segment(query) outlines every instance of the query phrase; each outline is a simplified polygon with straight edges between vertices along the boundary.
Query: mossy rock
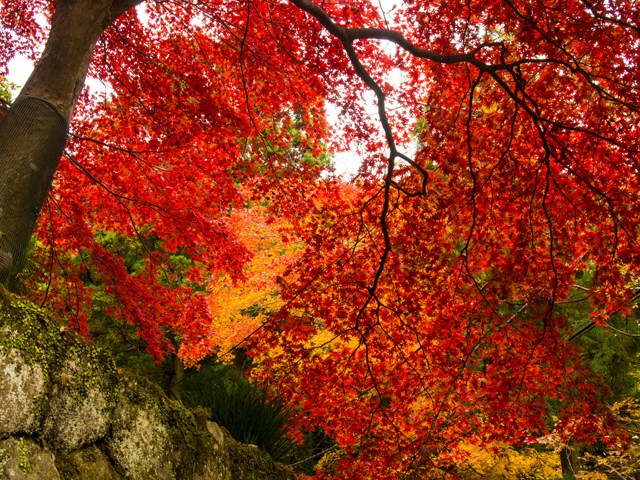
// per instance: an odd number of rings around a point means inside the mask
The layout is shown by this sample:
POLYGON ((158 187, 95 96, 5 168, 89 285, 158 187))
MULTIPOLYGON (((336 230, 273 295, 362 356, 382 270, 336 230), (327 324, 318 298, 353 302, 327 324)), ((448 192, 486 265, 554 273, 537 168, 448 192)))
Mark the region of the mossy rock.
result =
POLYGON ((297 480, 298 478, 294 472, 284 466, 273 461, 269 455, 256 447, 237 443, 238 442, 228 442, 231 465, 231 479, 236 480, 297 480))
POLYGON ((104 439, 107 450, 118 471, 124 478, 140 480, 150 479, 159 480, 185 478, 194 478, 218 480, 228 479, 228 456, 222 435, 212 435, 210 431, 201 429, 197 424, 193 414, 179 403, 168 399, 159 386, 150 382, 146 379, 127 373, 123 373, 119 399, 112 416, 111 433, 104 439))
POLYGON ((52 323, 45 312, 26 300, 12 295, 0 286, 0 360, 3 370, 0 381, 0 437, 19 434, 42 435, 57 450, 65 452, 72 451, 95 442, 106 434, 117 396, 119 380, 112 359, 85 339, 52 323))
POLYGON ((90 342, 71 331, 65 331, 61 338, 60 347, 63 352, 53 372, 49 400, 49 407, 43 427, 45 438, 61 452, 69 452, 97 442, 107 434, 110 425, 111 413, 115 407, 118 396, 120 382, 112 358, 107 354, 94 347, 90 342))
POLYGON ((57 454, 55 463, 61 478, 65 480, 120 480, 121 476, 116 471, 109 458, 96 444, 84 449, 74 451, 68 454, 57 454))
POLYGON ((47 396, 50 386, 50 375, 58 360, 59 345, 60 337, 54 326, 50 323, 46 314, 29 302, 11 295, 0 284, 0 362, 2 369, 0 382, 0 438, 18 434, 32 434, 39 430, 48 405, 47 396))
POLYGON ((56 468, 54 461, 54 456, 50 450, 36 441, 30 438, 20 437, 10 437, 4 440, 0 440, 0 480, 59 480, 62 478, 56 468))
POLYGON ((24 299, 13 296, 0 286, 0 434, 0 479, 129 480, 275 480, 296 479, 295 474, 272 460, 266 453, 226 438, 221 428, 210 420, 211 411, 200 408, 193 413, 177 402, 169 400, 160 387, 143 378, 128 373, 118 374, 111 357, 97 349, 87 340, 51 321, 45 312, 24 299))

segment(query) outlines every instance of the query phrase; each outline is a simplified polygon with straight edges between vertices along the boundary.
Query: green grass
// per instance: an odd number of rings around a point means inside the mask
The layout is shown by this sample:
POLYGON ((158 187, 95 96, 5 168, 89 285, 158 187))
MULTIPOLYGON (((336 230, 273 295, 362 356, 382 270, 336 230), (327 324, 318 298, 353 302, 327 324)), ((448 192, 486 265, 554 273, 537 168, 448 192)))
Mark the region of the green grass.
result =
POLYGON ((241 377, 230 369, 219 366, 213 366, 185 380, 180 387, 185 405, 189 407, 206 407, 211 409, 213 421, 226 428, 234 439, 242 443, 255 445, 266 452, 276 461, 282 462, 291 457, 297 447, 288 436, 292 429, 291 422, 291 407, 286 404, 282 395, 273 394, 266 389, 241 377))

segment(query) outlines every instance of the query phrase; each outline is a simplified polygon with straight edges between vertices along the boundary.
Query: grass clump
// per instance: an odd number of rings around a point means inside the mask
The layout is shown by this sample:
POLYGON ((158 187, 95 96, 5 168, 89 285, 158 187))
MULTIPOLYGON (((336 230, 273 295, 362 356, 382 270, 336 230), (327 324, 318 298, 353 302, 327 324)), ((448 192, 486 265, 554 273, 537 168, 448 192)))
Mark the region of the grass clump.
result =
POLYGON ((190 408, 203 407, 211 409, 213 421, 226 428, 234 439, 242 443, 255 445, 270 455, 272 459, 278 462, 286 462, 294 453, 298 446, 287 436, 293 429, 291 422, 292 408, 285 403, 283 396, 273 393, 256 383, 246 380, 231 368, 225 368, 222 364, 204 368, 197 374, 189 376, 181 385, 181 393, 185 404, 190 408))

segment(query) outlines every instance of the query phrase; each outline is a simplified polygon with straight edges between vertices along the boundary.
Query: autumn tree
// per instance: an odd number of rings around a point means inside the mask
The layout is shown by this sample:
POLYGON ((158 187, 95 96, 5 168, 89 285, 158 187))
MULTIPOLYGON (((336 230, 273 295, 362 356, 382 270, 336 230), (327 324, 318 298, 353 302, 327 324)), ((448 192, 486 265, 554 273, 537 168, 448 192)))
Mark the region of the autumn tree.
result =
MULTIPOLYGON (((319 157, 326 148, 320 140, 326 131, 317 94, 295 78, 283 84, 278 77, 266 75, 256 61, 238 68, 238 59, 244 54, 231 39, 201 31, 187 30, 181 40, 175 31, 159 31, 151 44, 144 44, 142 30, 151 29, 152 17, 145 27, 133 14, 122 20, 131 31, 124 43, 117 30, 106 33, 98 53, 107 55, 106 62, 95 65, 104 80, 113 84, 112 94, 101 103, 83 99, 47 209, 37 256, 42 259, 42 277, 31 291, 81 324, 91 293, 75 280, 90 271, 117 301, 111 313, 140 327, 140 334, 149 344, 149 351, 158 358, 173 349, 161 333, 161 326, 173 327, 192 348, 208 350, 209 316, 205 296, 192 287, 205 285, 211 272, 226 272, 236 278, 251 255, 227 227, 226 212, 245 201, 237 186, 253 180, 255 190, 267 189, 295 171, 298 183, 317 176, 318 165, 303 156, 319 157), (162 248, 149 248, 145 255, 148 266, 141 272, 128 272, 122 260, 95 239, 98 231, 109 231, 144 240, 156 237, 162 248), (171 264, 171 255, 187 255, 195 266, 183 280, 171 264), (84 262, 74 266, 55 253, 62 250, 72 255, 84 251, 84 262), (210 64, 210 76, 199 75, 201 67, 210 64), (120 63, 119 57, 132 58, 134 67, 120 63), (257 155, 265 145, 271 145, 267 155, 257 155), (149 82, 151 72, 158 76, 151 89, 149 82), (297 123, 293 136, 286 127, 297 123), (52 269, 65 275, 48 275, 52 269), (180 66, 171 64, 178 57, 180 66)), ((17 116, 18 99, 11 109, 17 116)))
POLYGON ((343 447, 334 469, 339 478, 445 476, 462 454, 455 446, 462 440, 524 442, 546 432, 547 399, 559 402, 557 431, 588 443, 612 428, 600 390, 572 344, 568 320, 558 307, 576 285, 588 289, 594 320, 602 326, 613 312, 625 315, 639 272, 639 215, 638 74, 639 8, 634 2, 484 0, 464 2, 411 0, 385 13, 368 1, 337 3, 249 1, 145 2, 148 19, 141 23, 132 2, 80 0, 3 1, 2 66, 16 51, 31 52, 47 36, 45 49, 32 76, 0 125, 2 260, 5 285, 19 270, 35 220, 40 214, 40 236, 55 264, 58 251, 87 249, 104 282, 121 300, 120 317, 136 323, 158 357, 170 350, 158 326, 165 324, 180 332, 194 350, 208 347, 210 325, 203 299, 184 289, 172 293, 162 287, 158 273, 172 276, 163 257, 181 249, 201 266, 190 278, 196 282, 219 270, 239 277, 250 256, 228 229, 226 213, 247 200, 237 187, 241 183, 290 223, 307 250, 279 283, 284 305, 245 345, 264 358, 262 375, 310 412, 304 422, 321 426, 343 447), (324 152, 323 99, 337 104, 344 127, 331 138, 335 149, 358 145, 366 158, 353 185, 319 175, 318 163, 293 162, 284 154, 292 140, 282 127, 301 113, 305 132, 303 148, 316 157, 324 152), (134 276, 95 241, 95 229, 111 229, 135 236, 139 226, 148 226, 165 243, 164 252, 148 253, 148 271, 134 276), (87 68, 113 91, 99 97, 80 94, 87 68), (378 116, 372 119, 362 98, 366 90, 374 93, 378 116), (48 36, 36 21, 36 13, 52 19, 48 36), (70 120, 72 135, 62 162, 57 166, 70 120), (594 275, 588 286, 576 280, 586 270, 594 275))

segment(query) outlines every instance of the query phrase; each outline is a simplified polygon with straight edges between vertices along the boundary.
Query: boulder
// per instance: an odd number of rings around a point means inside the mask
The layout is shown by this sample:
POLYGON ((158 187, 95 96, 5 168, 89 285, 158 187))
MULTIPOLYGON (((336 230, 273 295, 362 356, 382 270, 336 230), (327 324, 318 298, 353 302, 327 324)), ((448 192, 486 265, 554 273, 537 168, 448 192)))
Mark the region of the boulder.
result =
POLYGON ((74 451, 68 454, 60 454, 56 455, 55 463, 61 478, 65 480, 121 480, 121 476, 117 472, 113 466, 108 456, 95 444, 90 447, 74 451))
POLYGON ((45 446, 40 445, 40 443, 30 438, 20 437, 11 437, 0 441, 0 479, 5 480, 60 480, 61 477, 56 467, 54 454, 45 446))
POLYGON ((73 332, 66 331, 61 335, 59 360, 52 375, 47 414, 44 421, 43 430, 46 439, 60 452, 69 452, 97 442, 107 434, 112 414, 118 395, 119 381, 113 361, 110 357, 73 332))
POLYGON ((12 296, 1 287, 0 292, 0 310, 2 317, 0 323, 0 363, 1 367, 0 384, 0 438, 18 434, 31 434, 38 430, 47 407, 47 396, 49 388, 51 370, 56 360, 58 339, 46 316, 29 302, 12 296))

